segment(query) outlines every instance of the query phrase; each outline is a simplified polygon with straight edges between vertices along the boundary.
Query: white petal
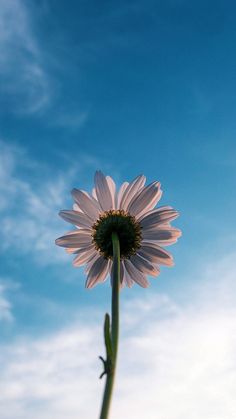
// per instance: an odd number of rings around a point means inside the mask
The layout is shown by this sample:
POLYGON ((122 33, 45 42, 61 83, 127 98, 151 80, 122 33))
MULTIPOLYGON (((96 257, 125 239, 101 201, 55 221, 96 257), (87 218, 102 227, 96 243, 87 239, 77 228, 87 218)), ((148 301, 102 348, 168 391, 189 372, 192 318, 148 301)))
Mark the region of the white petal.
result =
POLYGON ((95 197, 88 192, 83 190, 81 190, 87 197, 91 199, 94 204, 99 210, 100 212, 101 210, 101 208, 96 197, 95 197))
POLYGON ((130 203, 133 198, 143 187, 145 183, 146 179, 146 177, 142 175, 138 176, 128 185, 128 186, 124 192, 122 198, 120 202, 120 208, 126 210, 127 210, 128 207, 130 203))
POLYGON ((83 212, 94 222, 99 218, 99 213, 101 212, 100 207, 98 203, 94 198, 90 196, 84 191, 77 189, 74 188, 71 193, 74 199, 83 212))
POLYGON ((76 211, 81 212, 82 211, 78 204, 76 203, 74 203, 73 206, 73 210, 76 211))
POLYGON ((95 261, 101 257, 101 254, 99 252, 95 251, 95 252, 90 258, 87 262, 85 268, 85 272, 87 275, 90 270, 95 261))
POLYGON ((146 242, 143 241, 141 247, 137 253, 138 254, 146 259, 152 263, 157 264, 162 264, 168 266, 173 266, 173 263, 174 264, 172 255, 164 249, 157 245, 152 243, 146 242))
POLYGON ((85 269, 85 273, 88 273, 90 269, 93 264, 101 255, 95 248, 95 253, 92 255, 91 256, 89 260, 87 262, 85 269))
POLYGON ((88 273, 87 281, 86 282, 86 286, 87 288, 91 288, 97 284, 98 283, 102 282, 106 279, 109 269, 109 261, 102 256, 100 256, 94 263, 91 267, 88 273))
POLYGON ((80 249, 76 252, 77 254, 73 261, 73 265, 76 267, 80 266, 86 263, 91 257, 92 256, 96 253, 96 251, 93 245, 89 246, 91 247, 80 249))
POLYGON ((171 239, 161 240, 156 241, 157 244, 161 246, 169 246, 175 244, 177 242, 178 238, 169 238, 171 239))
POLYGON ((143 229, 142 232, 142 236, 144 240, 148 240, 163 241, 170 243, 171 243, 172 240, 173 244, 181 235, 181 231, 178 229, 173 227, 163 226, 165 227, 159 226, 160 227, 155 229, 155 228, 147 230, 143 229))
POLYGON ((148 203, 143 209, 143 210, 138 213, 137 218, 141 217, 141 216, 145 215, 151 210, 155 207, 161 198, 163 192, 160 188, 156 195, 154 195, 152 199, 150 199, 148 203))
POLYGON ((124 280, 124 266, 123 261, 121 261, 120 268, 120 279, 121 287, 122 289, 125 285, 126 284, 124 280))
POLYGON ((92 194, 93 198, 95 198, 97 201, 97 197, 96 190, 94 187, 92 190, 92 194))
POLYGON ((57 239, 56 239, 55 243, 60 246, 68 248, 78 248, 83 247, 89 245, 91 245, 92 241, 91 231, 90 230, 80 229, 81 230, 76 230, 68 233, 61 237, 57 239))
POLYGON ((123 281, 126 286, 130 288, 133 286, 134 282, 128 273, 125 267, 124 262, 122 262, 123 264, 124 273, 124 277, 123 281))
POLYGON ((160 273, 160 269, 156 266, 153 265, 147 260, 137 254, 130 258, 130 260, 137 269, 144 274, 150 275, 152 276, 156 276, 160 273))
POLYGON ((65 248, 65 251, 69 254, 76 254, 79 249, 80 248, 65 248))
POLYGON ((142 228, 144 228, 148 229, 154 226, 172 221, 173 220, 179 216, 178 212, 174 210, 164 210, 156 209, 150 214, 145 216, 140 222, 142 228))
POLYGON ((80 227, 91 228, 92 224, 92 220, 85 214, 82 212, 80 212, 72 210, 63 210, 59 212, 60 217, 61 217, 66 221, 80 227))
MULTIPOLYGON (((75 254, 81 249, 86 249, 90 247, 91 246, 91 242, 89 243, 87 243, 79 247, 66 247, 65 250, 68 254, 75 254)), ((67 236, 72 235, 79 230, 75 230, 67 232, 64 236, 66 235, 67 236)))
POLYGON ((91 249, 90 248, 92 245, 94 249, 94 245, 90 243, 88 246, 88 244, 80 247, 78 248, 65 248, 65 251, 69 254, 78 254, 80 251, 81 250, 91 249))
POLYGON ((147 227, 142 228, 142 233, 144 234, 151 232, 156 232, 169 231, 179 237, 181 236, 181 230, 172 226, 169 222, 162 222, 164 223, 157 224, 153 224, 147 227))
POLYGON ((161 182, 153 182, 153 183, 142 189, 140 193, 132 199, 131 203, 130 204, 127 209, 133 215, 137 217, 141 216, 144 212, 145 213, 154 207, 157 203, 161 196, 160 183, 161 182))
POLYGON ((112 199, 112 209, 115 209, 116 207, 116 185, 114 181, 110 176, 106 176, 107 184, 108 182, 108 187, 109 187, 112 199))
POLYGON ((116 208, 119 209, 120 209, 120 203, 124 193, 125 193, 126 190, 129 184, 128 182, 124 182, 121 186, 117 195, 117 199, 116 208))
POLYGON ((146 213, 138 217, 135 217, 140 221, 146 217, 147 216, 157 211, 158 209, 159 211, 166 210, 172 210, 174 209, 170 206, 160 206, 162 207, 155 208, 146 212, 144 212, 146 213))
POLYGON ((94 180, 97 198, 100 205, 103 211, 111 210, 113 206, 111 192, 106 178, 101 171, 96 171, 95 174, 94 180))
POLYGON ((125 261, 124 259, 124 265, 131 279, 141 286, 145 288, 149 287, 149 283, 146 278, 146 275, 143 274, 138 270, 136 268, 130 261, 131 260, 126 259, 125 261))

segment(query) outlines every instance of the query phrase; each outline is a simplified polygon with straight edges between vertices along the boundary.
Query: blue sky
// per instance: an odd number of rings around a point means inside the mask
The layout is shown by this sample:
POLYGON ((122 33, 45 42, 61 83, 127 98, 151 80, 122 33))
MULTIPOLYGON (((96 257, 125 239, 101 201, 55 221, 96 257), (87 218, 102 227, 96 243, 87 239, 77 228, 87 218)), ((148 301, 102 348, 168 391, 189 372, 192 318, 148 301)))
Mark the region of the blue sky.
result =
POLYGON ((161 205, 170 205, 179 210, 182 216, 173 223, 184 231, 181 240, 170 249, 175 259, 175 268, 163 268, 157 280, 151 278, 151 287, 146 290, 135 287, 122 291, 122 322, 121 356, 113 415, 114 419, 124 415, 150 419, 187 417, 191 419, 234 419, 236 409, 233 398, 236 365, 232 355, 236 348, 233 336, 233 321, 236 309, 232 295, 236 291, 233 272, 236 249, 234 230, 235 218, 236 143, 235 138, 236 81, 235 28, 236 8, 234 2, 212 1, 177 1, 97 2, 44 0, 40 1, 0 0, 0 208, 2 229, 0 282, 1 364, 5 381, 0 382, 4 419, 32 418, 32 412, 38 407, 36 418, 71 417, 91 418, 98 413, 103 383, 98 383, 99 367, 96 356, 102 353, 102 328, 103 316, 110 306, 109 282, 90 291, 84 289, 85 276, 83 270, 73 268, 70 257, 54 245, 54 240, 69 228, 58 216, 58 210, 72 207, 71 188, 91 189, 95 170, 101 169, 119 184, 142 173, 151 181, 160 179, 164 193, 161 205), (158 391, 158 399, 154 390, 145 396, 134 414, 135 401, 130 392, 134 387, 138 398, 142 380, 158 391), (79 401, 76 396, 84 385, 87 395, 79 401), (145 362, 140 355, 144 350, 148 354, 145 362), (88 408, 89 395, 95 400, 88 408), (77 354, 87 362, 78 363, 77 354), (46 373, 39 371, 38 362, 46 373))

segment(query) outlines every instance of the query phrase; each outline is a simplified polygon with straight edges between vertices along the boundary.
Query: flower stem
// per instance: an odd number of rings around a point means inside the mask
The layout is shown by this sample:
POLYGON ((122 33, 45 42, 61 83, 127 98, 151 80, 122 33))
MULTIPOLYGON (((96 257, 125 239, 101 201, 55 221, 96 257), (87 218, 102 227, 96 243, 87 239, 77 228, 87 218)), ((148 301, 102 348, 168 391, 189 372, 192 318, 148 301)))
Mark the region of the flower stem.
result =
POLYGON ((118 345, 119 329, 119 299, 120 277, 120 246, 118 234, 114 232, 112 233, 113 255, 113 260, 112 283, 112 297, 111 310, 112 316, 111 329, 111 333, 110 337, 111 341, 111 347, 112 349, 111 354, 107 350, 107 360, 104 362, 106 378, 106 382, 105 386, 100 419, 107 419, 108 417, 112 394, 114 382, 116 365, 118 345))

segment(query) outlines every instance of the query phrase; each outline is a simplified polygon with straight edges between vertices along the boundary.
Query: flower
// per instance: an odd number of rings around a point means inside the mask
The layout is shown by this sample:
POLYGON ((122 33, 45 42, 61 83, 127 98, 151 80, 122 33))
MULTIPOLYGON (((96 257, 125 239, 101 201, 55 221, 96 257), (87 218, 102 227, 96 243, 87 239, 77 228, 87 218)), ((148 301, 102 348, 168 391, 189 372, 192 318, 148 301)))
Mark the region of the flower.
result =
POLYGON ((160 272, 160 265, 173 266, 173 259, 170 253, 162 247, 175 243, 181 235, 181 231, 171 226, 169 222, 178 217, 179 213, 169 206, 155 208, 160 199, 162 194, 160 182, 155 181, 145 187, 146 178, 142 175, 138 176, 130 183, 124 181, 118 192, 112 178, 104 175, 101 171, 96 171, 95 176, 95 186, 90 194, 82 190, 72 189, 72 196, 75 202, 72 210, 63 210, 58 213, 63 219, 76 226, 76 230, 70 231, 56 240, 56 244, 65 248, 68 253, 76 255, 73 261, 75 267, 86 264, 85 272, 87 273, 86 287, 91 288, 95 285, 105 281, 108 275, 112 270, 112 231, 116 231, 120 242, 121 264, 121 285, 131 287, 135 282, 144 288, 148 286, 147 275, 158 276, 160 272))

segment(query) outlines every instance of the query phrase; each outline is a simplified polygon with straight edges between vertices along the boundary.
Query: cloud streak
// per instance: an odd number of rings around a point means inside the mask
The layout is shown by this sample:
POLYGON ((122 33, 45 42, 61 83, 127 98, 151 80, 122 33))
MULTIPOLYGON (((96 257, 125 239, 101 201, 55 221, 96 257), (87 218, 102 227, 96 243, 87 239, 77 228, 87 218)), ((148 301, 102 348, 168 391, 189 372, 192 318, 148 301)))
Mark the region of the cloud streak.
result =
POLYGON ((7 252, 10 248, 20 254, 31 254, 34 258, 42 263, 52 263, 56 261, 63 260, 63 254, 56 249, 54 242, 61 228, 61 223, 57 213, 63 205, 69 184, 74 174, 73 169, 65 174, 56 173, 55 177, 47 178, 48 167, 44 167, 37 164, 30 160, 25 151, 19 147, 0 142, 0 192, 2 197, 0 209, 2 220, 2 237, 0 248, 3 252, 7 252), (38 184, 34 178, 36 170, 39 173, 45 172, 46 179, 41 178, 38 184), (28 174, 33 173, 30 180, 24 177, 23 170, 27 170, 28 174))
POLYGON ((0 284, 0 321, 2 321, 11 322, 13 319, 12 310, 12 306, 9 300, 6 296, 6 288, 5 284, 1 283, 0 284))
POLYGON ((0 278, 0 322, 8 323, 12 323, 14 320, 13 309, 13 305, 10 299, 9 293, 10 294, 19 288, 19 284, 17 282, 4 278, 0 278))
POLYGON ((43 55, 32 29, 31 18, 29 11, 23 1, 17 0, 10 1, 6 0, 0 0, 0 72, 2 80, 1 87, 1 94, 5 99, 6 103, 10 102, 10 106, 19 113, 35 113, 47 107, 50 101, 52 92, 51 84, 43 62, 43 55))

